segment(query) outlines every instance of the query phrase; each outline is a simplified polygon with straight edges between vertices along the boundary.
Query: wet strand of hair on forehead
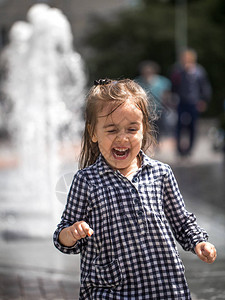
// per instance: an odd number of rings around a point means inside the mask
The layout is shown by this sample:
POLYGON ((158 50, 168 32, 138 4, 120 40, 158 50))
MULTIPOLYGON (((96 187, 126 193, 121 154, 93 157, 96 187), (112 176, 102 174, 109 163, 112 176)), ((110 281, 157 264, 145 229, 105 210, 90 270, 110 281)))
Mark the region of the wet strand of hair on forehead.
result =
POLYGON ((125 103, 126 100, 124 100, 124 102, 122 102, 119 104, 108 113, 109 114, 98 116, 98 118, 108 117, 115 111, 123 104, 125 103))

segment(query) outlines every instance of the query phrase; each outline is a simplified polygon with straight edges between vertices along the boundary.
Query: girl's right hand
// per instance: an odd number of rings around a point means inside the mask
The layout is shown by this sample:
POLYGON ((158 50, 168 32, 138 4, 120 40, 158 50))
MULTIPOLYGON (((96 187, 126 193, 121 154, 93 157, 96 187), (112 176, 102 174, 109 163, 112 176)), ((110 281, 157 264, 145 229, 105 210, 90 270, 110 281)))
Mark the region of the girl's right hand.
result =
POLYGON ((68 227, 70 231, 72 238, 77 241, 77 240, 81 240, 79 239, 84 238, 87 236, 89 236, 90 237, 93 233, 93 231, 88 224, 84 221, 81 221, 74 223, 72 226, 68 227))
POLYGON ((73 225, 63 229, 60 233, 59 236, 59 242, 64 245, 70 247, 74 245, 77 241, 88 236, 90 237, 94 232, 90 227, 85 221, 79 221, 73 224, 73 225))

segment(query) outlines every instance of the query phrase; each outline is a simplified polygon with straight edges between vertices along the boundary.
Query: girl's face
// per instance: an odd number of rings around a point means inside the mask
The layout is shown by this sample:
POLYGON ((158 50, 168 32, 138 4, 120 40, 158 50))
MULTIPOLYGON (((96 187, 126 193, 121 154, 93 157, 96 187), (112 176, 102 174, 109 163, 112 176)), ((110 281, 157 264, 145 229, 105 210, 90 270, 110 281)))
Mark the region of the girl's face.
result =
POLYGON ((137 157, 142 145, 143 133, 143 115, 141 110, 129 100, 116 109, 113 113, 108 116, 109 112, 109 107, 105 107, 98 115, 97 122, 92 140, 94 142, 98 142, 99 150, 107 162, 112 168, 120 171, 125 176, 126 176, 137 170, 140 164, 137 157))

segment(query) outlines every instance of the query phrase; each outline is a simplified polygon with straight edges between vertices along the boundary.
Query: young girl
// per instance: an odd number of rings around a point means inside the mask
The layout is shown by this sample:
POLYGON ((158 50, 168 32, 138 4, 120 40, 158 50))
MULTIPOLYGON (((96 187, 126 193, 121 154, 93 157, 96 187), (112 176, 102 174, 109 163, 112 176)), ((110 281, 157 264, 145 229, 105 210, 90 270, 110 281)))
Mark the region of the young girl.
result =
POLYGON ((61 251, 68 254, 81 254, 81 278, 80 299, 96 300, 119 299, 140 300, 161 299, 165 300, 172 299, 192 299, 184 275, 184 267, 180 259, 173 235, 184 249, 196 253, 201 260, 212 264, 216 258, 216 251, 213 245, 207 242, 208 234, 197 225, 195 216, 187 211, 174 176, 169 166, 146 156, 143 152, 154 139, 151 117, 148 112, 148 102, 146 93, 138 84, 128 79, 116 81, 106 79, 95 82, 87 98, 86 113, 86 123, 80 162, 81 168, 75 175, 68 197, 68 201, 60 223, 54 235, 55 246, 61 251))

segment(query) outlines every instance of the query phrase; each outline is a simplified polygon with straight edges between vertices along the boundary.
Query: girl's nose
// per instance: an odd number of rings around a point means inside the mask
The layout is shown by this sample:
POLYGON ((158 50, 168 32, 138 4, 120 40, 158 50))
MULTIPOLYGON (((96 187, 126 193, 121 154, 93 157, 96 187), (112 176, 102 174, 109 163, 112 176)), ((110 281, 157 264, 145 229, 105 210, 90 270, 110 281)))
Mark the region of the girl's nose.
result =
POLYGON ((119 132, 116 137, 116 140, 121 142, 122 141, 127 141, 128 139, 128 134, 127 136, 126 132, 119 132))

